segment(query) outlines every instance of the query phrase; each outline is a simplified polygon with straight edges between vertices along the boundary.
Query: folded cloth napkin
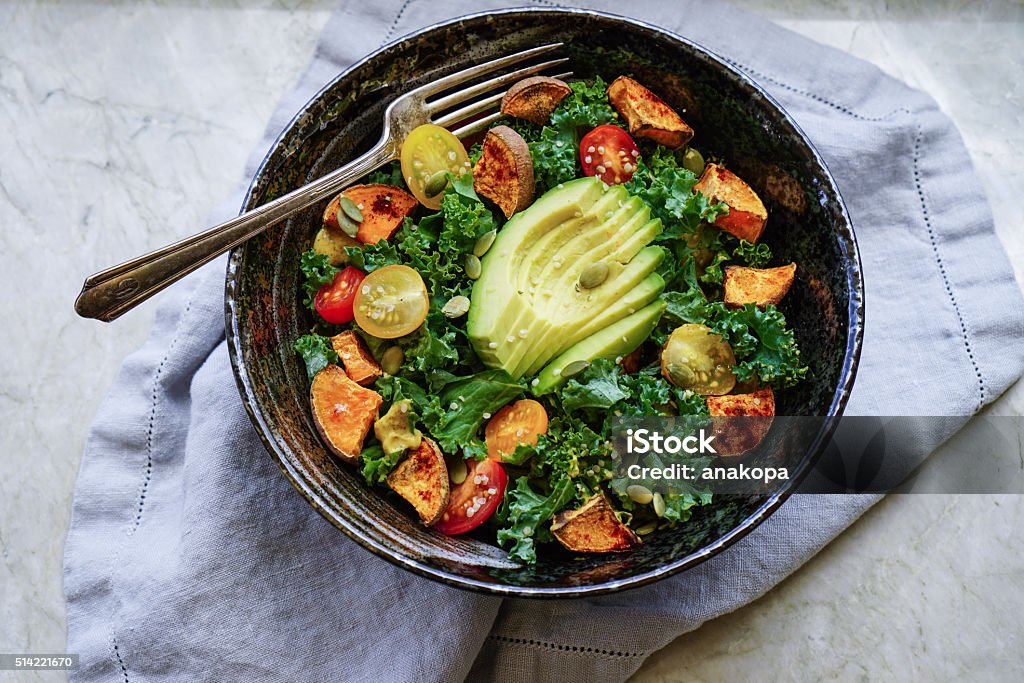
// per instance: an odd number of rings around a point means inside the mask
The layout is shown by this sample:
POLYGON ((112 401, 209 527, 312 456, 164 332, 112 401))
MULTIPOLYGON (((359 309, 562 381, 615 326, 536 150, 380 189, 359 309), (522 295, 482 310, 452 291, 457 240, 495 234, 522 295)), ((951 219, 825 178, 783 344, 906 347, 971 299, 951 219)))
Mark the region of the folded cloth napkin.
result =
MULTIPOLYGON (((576 601, 503 601, 449 588, 405 572, 363 550, 320 517, 288 484, 255 435, 236 392, 223 337, 223 265, 222 260, 176 286, 162 299, 148 343, 127 359, 90 433, 78 481, 64 565, 70 651, 82 655, 74 680, 372 681, 618 681, 632 674, 648 654, 707 620, 753 601, 802 564, 878 499, 874 496, 794 496, 754 532, 728 550, 682 575, 622 594, 576 601)), ((877 68, 736 10, 713 3, 633 0, 627 11, 705 45, 756 78, 792 114, 822 152, 845 196, 861 244, 869 319, 860 371, 847 413, 870 415, 963 415, 925 432, 902 456, 917 463, 1021 374, 1024 306, 969 159, 955 128, 929 97, 883 75, 877 68)), ((471 0, 377 0, 345 3, 328 24, 314 60, 296 90, 281 104, 250 164, 249 173, 294 111, 340 70, 386 41, 447 17, 501 5, 471 0)), ((588 5, 613 12, 621 5, 606 0, 588 5)))

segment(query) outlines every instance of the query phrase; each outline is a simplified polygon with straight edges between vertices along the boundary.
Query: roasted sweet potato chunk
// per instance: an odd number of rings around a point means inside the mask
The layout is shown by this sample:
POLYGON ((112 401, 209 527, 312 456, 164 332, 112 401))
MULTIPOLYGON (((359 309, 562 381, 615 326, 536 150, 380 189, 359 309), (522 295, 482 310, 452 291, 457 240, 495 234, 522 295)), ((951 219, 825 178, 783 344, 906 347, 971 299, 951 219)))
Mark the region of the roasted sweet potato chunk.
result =
POLYGON ((314 421, 321 436, 330 450, 340 458, 348 462, 357 462, 363 442, 377 416, 382 400, 379 394, 356 383, 338 366, 331 364, 322 369, 313 379, 310 391, 310 399, 314 421))
POLYGON ((796 264, 792 263, 785 266, 763 269, 738 266, 725 266, 724 271, 724 303, 731 307, 739 307, 748 303, 752 303, 762 308, 769 304, 776 305, 783 299, 794 281, 796 264))
POLYGON ((551 115, 558 105, 571 91, 570 86, 559 79, 543 76, 534 76, 519 81, 511 86, 506 92, 501 101, 501 109, 502 113, 540 125, 548 123, 551 115))
POLYGON ((477 193, 493 201, 501 209, 507 218, 528 206, 532 200, 535 189, 533 166, 529 148, 525 141, 517 132, 506 126, 496 126, 487 132, 483 142, 481 156, 473 170, 474 188, 477 193))
POLYGON ((630 133, 636 136, 645 137, 670 148, 680 148, 692 139, 694 132, 672 108, 660 98, 638 82, 626 76, 620 76, 608 88, 608 95, 612 104, 624 118, 628 125, 630 133))
POLYGON ((610 503, 604 493, 598 493, 576 510, 564 511, 556 515, 551 526, 552 533, 559 542, 568 549, 575 552, 615 552, 627 550, 641 543, 639 537, 617 518, 610 503))
MULTIPOLYGON (((360 243, 375 244, 381 240, 387 240, 402 225, 404 218, 416 208, 418 202, 411 194, 395 186, 382 184, 366 184, 353 186, 344 190, 342 194, 353 202, 362 214, 363 219, 359 224, 359 229, 356 236, 360 243)), ((337 227, 337 209, 334 210, 333 226, 328 222, 327 211, 323 223, 328 227, 337 227)), ((336 200, 327 206, 329 211, 336 200)))
POLYGON ((748 394, 735 394, 723 396, 708 396, 706 400, 709 412, 712 417, 712 428, 715 434, 714 447, 720 457, 732 457, 741 455, 753 449, 762 441, 769 431, 775 412, 774 395, 771 387, 765 387, 748 394))
POLYGON ((353 381, 364 386, 371 384, 382 375, 382 368, 374 359, 357 333, 351 330, 347 330, 331 338, 332 346, 338 355, 346 373, 353 381))
POLYGON ((423 438, 419 447, 412 451, 387 477, 387 482, 390 487, 413 506, 423 523, 428 526, 438 521, 446 509, 450 495, 449 477, 443 455, 437 444, 428 438, 423 438))
POLYGON ((763 232, 767 218, 767 211, 757 194, 742 180, 730 171, 710 162, 692 190, 700 192, 710 200, 723 202, 729 206, 729 215, 717 217, 715 226, 751 243, 756 243, 763 232))

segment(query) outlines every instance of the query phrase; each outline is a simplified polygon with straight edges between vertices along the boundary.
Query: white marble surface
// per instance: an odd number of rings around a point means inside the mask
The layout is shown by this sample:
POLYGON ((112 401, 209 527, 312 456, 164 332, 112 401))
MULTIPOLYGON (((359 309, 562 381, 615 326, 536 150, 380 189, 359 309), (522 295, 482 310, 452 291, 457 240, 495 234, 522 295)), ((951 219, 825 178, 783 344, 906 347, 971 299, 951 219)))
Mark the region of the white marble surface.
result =
MULTIPOLYGON (((335 2, 328 0, 209 0, 36 2, 8 0, 0 4, 0 245, 0 321, 0 369, 0 652, 61 652, 65 641, 61 556, 75 477, 89 422, 122 357, 140 344, 152 318, 152 302, 110 327, 75 318, 70 307, 84 275, 192 231, 233 186, 273 107, 298 77, 335 2)), ((789 580, 752 605, 706 625, 655 655, 635 677, 635 681, 806 680, 1021 680, 1024 597, 1023 497, 1017 496, 917 496, 889 497, 789 580)), ((741 0, 740 4, 795 30, 874 62, 888 72, 931 93, 960 126, 995 214, 998 232, 1011 256, 1019 281, 1024 281, 1024 239, 1017 199, 1024 191, 1024 91, 1024 6, 1018 2, 741 0)), ((994 413, 1020 415, 1024 406, 1024 385, 1018 385, 992 407, 994 413)), ((61 674, 39 674, 17 680, 62 680, 61 674)))

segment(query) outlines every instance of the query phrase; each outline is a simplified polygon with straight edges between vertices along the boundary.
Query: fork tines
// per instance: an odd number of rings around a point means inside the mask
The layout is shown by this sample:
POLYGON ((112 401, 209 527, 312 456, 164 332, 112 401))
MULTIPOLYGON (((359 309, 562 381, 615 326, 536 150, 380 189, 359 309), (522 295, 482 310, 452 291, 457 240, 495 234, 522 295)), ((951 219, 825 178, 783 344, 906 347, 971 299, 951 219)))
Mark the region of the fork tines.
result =
POLYGON ((519 65, 542 56, 548 56, 564 44, 557 42, 523 51, 473 66, 422 86, 413 92, 424 98, 426 110, 429 114, 433 123, 451 128, 454 124, 465 124, 451 131, 460 138, 484 129, 503 115, 499 111, 482 118, 475 118, 497 107, 509 86, 524 78, 535 75, 551 75, 557 78, 566 78, 572 75, 572 70, 556 74, 550 72, 570 61, 565 56, 522 66, 519 65), (480 79, 512 66, 519 66, 515 70, 495 75, 482 81, 480 79), (471 84, 464 88, 448 94, 442 94, 464 84, 471 84), (466 105, 453 110, 457 105, 466 105))

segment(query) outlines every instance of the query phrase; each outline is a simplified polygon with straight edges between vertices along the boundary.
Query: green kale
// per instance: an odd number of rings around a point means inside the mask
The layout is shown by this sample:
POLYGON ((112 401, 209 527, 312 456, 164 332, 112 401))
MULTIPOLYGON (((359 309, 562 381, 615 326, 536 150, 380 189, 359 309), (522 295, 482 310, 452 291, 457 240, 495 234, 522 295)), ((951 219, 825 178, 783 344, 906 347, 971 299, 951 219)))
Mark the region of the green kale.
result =
POLYGON ((525 388, 521 382, 513 379, 503 370, 493 368, 446 384, 440 394, 440 406, 443 413, 431 424, 424 416, 424 423, 444 452, 451 453, 474 442, 481 427, 486 419, 483 414, 493 414, 510 401, 522 395, 525 388))
POLYGON ((738 245, 733 252, 733 258, 743 262, 748 266, 754 268, 763 268, 767 266, 772 258, 772 253, 770 247, 766 244, 753 244, 745 240, 740 240, 738 245))
POLYGON ((531 487, 528 477, 518 477, 515 482, 515 487, 507 490, 497 516, 503 527, 497 532, 497 542, 503 547, 511 546, 508 554, 511 559, 526 563, 536 563, 536 542, 553 542, 548 523, 557 512, 565 508, 574 499, 574 486, 568 478, 561 478, 551 486, 549 494, 545 496, 535 492, 531 487))
POLYGON ((406 186, 399 161, 392 161, 389 165, 370 173, 368 177, 368 183, 390 185, 402 188, 406 186))
POLYGON ((309 380, 311 381, 317 373, 329 364, 335 364, 339 363, 339 358, 332 345, 329 338, 315 334, 308 334, 297 339, 292 348, 303 357, 309 380))
POLYGON ((741 382, 756 378, 776 388, 786 388, 794 385, 806 376, 807 368, 800 365, 799 353, 792 330, 788 329, 784 315, 770 304, 762 309, 750 304, 732 310, 719 301, 708 301, 699 287, 693 284, 687 291, 663 292, 662 297, 668 304, 658 331, 662 344, 670 329, 681 323, 694 323, 706 325, 729 342, 738 361, 733 371, 741 382))
POLYGON ((363 447, 361 457, 363 464, 361 472, 368 485, 383 484, 390 473, 397 465, 406 452, 401 450, 385 454, 380 443, 376 441, 363 447))
POLYGON ((367 244, 360 247, 344 247, 347 257, 348 264, 368 273, 388 265, 402 264, 403 260, 394 245, 386 240, 381 240, 375 244, 367 244))
POLYGON ((315 312, 315 297, 321 287, 331 283, 340 269, 330 264, 328 256, 309 249, 300 256, 300 269, 304 277, 303 288, 306 294, 303 304, 315 312))
POLYGON ((512 125, 528 142, 533 162, 537 193, 541 194, 560 184, 575 179, 583 174, 578 157, 578 148, 580 137, 593 128, 605 124, 620 124, 607 96, 607 85, 598 77, 591 83, 580 81, 570 83, 571 93, 562 100, 551 115, 549 124, 541 127, 517 122, 512 125))

